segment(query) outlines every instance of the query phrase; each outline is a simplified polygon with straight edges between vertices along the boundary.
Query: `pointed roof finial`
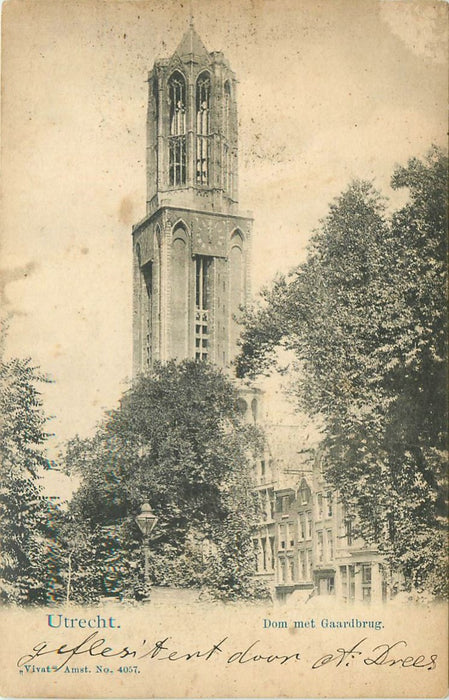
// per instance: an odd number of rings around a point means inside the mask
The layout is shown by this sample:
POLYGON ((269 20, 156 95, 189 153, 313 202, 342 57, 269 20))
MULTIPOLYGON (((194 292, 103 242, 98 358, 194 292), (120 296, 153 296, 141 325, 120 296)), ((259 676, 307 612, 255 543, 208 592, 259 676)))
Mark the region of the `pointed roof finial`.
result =
POLYGON ((181 41, 176 50, 176 52, 180 57, 188 55, 193 55, 198 56, 209 55, 201 39, 197 33, 193 25, 193 17, 191 16, 189 26, 181 40, 181 41))
POLYGON ((192 0, 189 0, 189 24, 190 28, 194 29, 194 19, 193 8, 193 4, 192 0))

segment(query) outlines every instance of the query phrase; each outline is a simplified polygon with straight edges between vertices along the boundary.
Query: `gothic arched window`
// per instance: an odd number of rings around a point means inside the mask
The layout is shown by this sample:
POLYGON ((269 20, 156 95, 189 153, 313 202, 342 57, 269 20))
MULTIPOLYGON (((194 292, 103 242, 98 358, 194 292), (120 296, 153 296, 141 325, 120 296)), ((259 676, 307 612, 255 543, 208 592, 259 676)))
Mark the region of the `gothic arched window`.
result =
POLYGON ((230 111, 231 93, 231 89, 229 80, 226 80, 224 84, 224 112, 223 116, 224 124, 224 134, 227 139, 229 139, 230 123, 230 111))
POLYGON ((223 189, 229 194, 231 194, 232 188, 232 171, 230 145, 229 146, 230 136, 230 116, 231 94, 231 88, 230 83, 227 79, 224 84, 224 98, 223 121, 223 132, 224 136, 223 145, 223 189))
POLYGON ((186 122, 185 115, 185 95, 186 91, 185 84, 185 80, 181 73, 177 71, 171 75, 169 82, 169 93, 170 115, 170 135, 173 136, 181 135, 185 134, 185 126, 186 122))
POLYGON ((169 138, 169 183, 171 186, 184 185, 186 181, 186 89, 185 80, 181 73, 176 70, 171 76, 168 82, 169 102, 170 131, 169 138))
POLYGON ((195 359, 208 360, 209 332, 209 325, 210 291, 212 257, 201 256, 196 256, 195 265, 195 300, 196 304, 195 323, 195 359))
POLYGON ((210 122, 210 108, 211 86, 210 75, 206 72, 202 72, 197 80, 196 87, 196 128, 197 136, 196 159, 196 180, 197 184, 205 185, 209 184, 210 146, 209 140, 210 122))

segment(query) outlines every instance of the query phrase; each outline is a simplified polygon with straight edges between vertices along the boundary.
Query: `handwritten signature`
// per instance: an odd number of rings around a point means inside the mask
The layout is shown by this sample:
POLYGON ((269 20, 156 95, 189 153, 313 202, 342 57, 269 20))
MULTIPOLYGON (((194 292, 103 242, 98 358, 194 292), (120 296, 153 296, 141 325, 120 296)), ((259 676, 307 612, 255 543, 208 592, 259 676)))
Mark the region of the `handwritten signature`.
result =
MULTIPOLYGON (((62 661, 52 667, 52 671, 59 671, 75 657, 86 655, 92 657, 125 659, 166 661, 172 662, 197 660, 208 661, 219 656, 229 664, 243 665, 248 663, 261 662, 283 666, 302 660, 302 655, 297 651, 291 654, 267 653, 260 648, 261 640, 256 640, 243 648, 233 651, 225 648, 229 645, 229 637, 225 637, 219 641, 202 650, 180 651, 173 647, 170 636, 148 644, 145 638, 138 648, 127 646, 115 649, 109 645, 105 637, 100 637, 97 630, 83 639, 80 643, 70 646, 63 644, 55 648, 50 646, 46 641, 42 641, 33 646, 31 651, 18 659, 17 666, 21 668, 44 656, 56 655, 62 661)), ((368 666, 394 666, 402 668, 413 668, 433 670, 437 663, 437 654, 412 656, 405 655, 406 641, 400 640, 391 644, 387 643, 378 644, 369 650, 364 649, 370 646, 367 636, 348 648, 339 648, 332 652, 326 653, 312 663, 311 668, 316 670, 331 664, 337 667, 348 667, 354 662, 361 662, 368 666)))
POLYGON ((316 670, 330 664, 335 664, 336 667, 343 666, 349 667, 352 661, 359 659, 367 666, 394 666, 404 668, 418 668, 432 670, 436 669, 437 654, 431 654, 427 659, 425 655, 411 656, 405 654, 405 647, 409 646, 405 640, 400 640, 391 644, 386 643, 378 644, 371 650, 370 655, 367 655, 362 648, 367 639, 366 636, 355 644, 349 649, 338 648, 335 653, 329 653, 325 654, 312 664, 312 669, 316 670))

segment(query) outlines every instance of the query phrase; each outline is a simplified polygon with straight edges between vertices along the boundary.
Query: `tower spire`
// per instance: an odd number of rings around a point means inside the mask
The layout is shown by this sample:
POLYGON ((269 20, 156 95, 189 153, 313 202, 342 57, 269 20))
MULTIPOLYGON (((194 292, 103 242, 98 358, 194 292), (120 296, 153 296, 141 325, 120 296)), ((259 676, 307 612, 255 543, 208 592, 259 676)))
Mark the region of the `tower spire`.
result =
POLYGON ((193 20, 193 15, 190 15, 189 25, 182 38, 175 52, 181 57, 186 55, 207 56, 208 52, 197 32, 194 27, 193 20))

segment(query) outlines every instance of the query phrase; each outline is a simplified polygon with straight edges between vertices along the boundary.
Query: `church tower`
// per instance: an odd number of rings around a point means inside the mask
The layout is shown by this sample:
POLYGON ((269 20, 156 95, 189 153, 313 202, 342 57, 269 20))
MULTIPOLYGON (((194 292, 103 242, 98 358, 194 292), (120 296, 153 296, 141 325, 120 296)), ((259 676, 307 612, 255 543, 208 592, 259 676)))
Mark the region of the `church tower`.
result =
POLYGON ((239 329, 233 318, 249 296, 249 253, 252 219, 238 212, 238 164, 236 78, 222 52, 208 52, 191 23, 172 57, 156 61, 148 78, 147 150, 147 205, 145 218, 133 227, 134 300, 133 305, 134 375, 149 371, 157 360, 195 358, 209 361, 226 368, 236 354, 239 329))

